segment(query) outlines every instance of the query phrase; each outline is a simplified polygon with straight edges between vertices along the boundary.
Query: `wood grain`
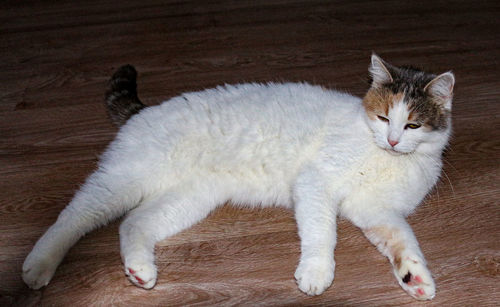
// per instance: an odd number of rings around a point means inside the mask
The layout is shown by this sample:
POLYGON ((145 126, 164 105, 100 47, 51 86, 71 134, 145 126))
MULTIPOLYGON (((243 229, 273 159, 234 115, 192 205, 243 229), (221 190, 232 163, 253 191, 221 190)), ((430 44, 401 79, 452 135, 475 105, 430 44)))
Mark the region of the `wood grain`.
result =
POLYGON ((254 81, 306 81, 363 95, 367 88, 367 68, 372 50, 394 64, 410 64, 438 72, 453 70, 457 80, 454 103, 454 136, 447 152, 443 178, 422 206, 409 219, 421 244, 438 287, 436 298, 425 306, 496 306, 500 300, 500 184, 500 82, 498 78, 500 51, 500 7, 497 1, 306 1, 302 0, 210 1, 101 1, 5 1, 0 4, 0 229, 0 305, 39 306, 129 306, 242 305, 421 306, 400 289, 393 277, 388 263, 353 225, 340 220, 335 284, 319 297, 308 297, 297 289, 292 277, 299 258, 299 242, 292 212, 277 207, 254 211, 224 206, 198 225, 157 245, 156 251, 159 274, 157 287, 149 291, 135 288, 124 276, 119 253, 118 221, 83 238, 68 254, 49 286, 39 291, 31 291, 22 283, 21 264, 36 240, 56 218, 85 178, 95 167, 99 155, 117 132, 107 119, 102 103, 107 80, 115 68, 127 63, 135 65, 139 72, 139 91, 142 101, 151 105, 184 91, 191 91, 226 83, 254 81))

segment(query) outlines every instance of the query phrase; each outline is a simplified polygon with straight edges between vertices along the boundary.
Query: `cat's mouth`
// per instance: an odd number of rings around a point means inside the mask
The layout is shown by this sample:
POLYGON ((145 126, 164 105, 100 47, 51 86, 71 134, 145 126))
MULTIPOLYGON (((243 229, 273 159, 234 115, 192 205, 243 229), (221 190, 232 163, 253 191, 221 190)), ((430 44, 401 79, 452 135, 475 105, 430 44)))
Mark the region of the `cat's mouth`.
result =
POLYGON ((394 147, 390 146, 387 144, 381 144, 379 143, 377 144, 380 149, 382 149, 390 154, 394 156, 398 156, 402 155, 407 154, 407 152, 396 149, 394 147))

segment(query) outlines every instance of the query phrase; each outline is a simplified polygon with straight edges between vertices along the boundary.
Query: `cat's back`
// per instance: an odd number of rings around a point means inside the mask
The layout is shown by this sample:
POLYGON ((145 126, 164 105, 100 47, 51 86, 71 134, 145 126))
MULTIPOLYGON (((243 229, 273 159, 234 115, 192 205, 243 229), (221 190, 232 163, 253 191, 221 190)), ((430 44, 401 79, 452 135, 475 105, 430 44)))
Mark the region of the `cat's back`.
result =
POLYGON ((326 130, 347 129, 361 108, 361 100, 351 95, 304 83, 272 83, 264 84, 249 83, 236 85, 227 85, 201 91, 185 93, 166 101, 162 104, 144 109, 138 114, 130 119, 122 128, 117 138, 129 143, 136 142, 141 150, 145 147, 176 153, 180 156, 193 152, 198 152, 197 157, 206 157, 231 160, 237 163, 244 163, 260 156, 264 158, 273 157, 292 160, 305 153, 309 154, 312 147, 318 147, 326 130), (235 156, 244 158, 235 160, 235 156))
POLYGON ((266 149, 273 145, 287 152, 294 152, 313 142, 318 142, 324 130, 349 130, 354 117, 358 115, 361 107, 361 99, 348 94, 305 83, 269 83, 265 84, 248 83, 235 85, 226 85, 201 91, 185 93, 166 101, 159 105, 147 108, 131 118, 121 129, 117 138, 129 143, 133 142, 149 147, 163 147, 158 149, 164 151, 166 147, 174 146, 178 150, 189 148, 224 148, 226 152, 235 152, 258 147, 266 149))
POLYGON ((211 128, 216 127, 237 130, 254 126, 267 127, 267 129, 291 129, 295 128, 305 131, 323 125, 328 118, 330 125, 335 123, 335 119, 341 119, 347 113, 359 109, 362 100, 348 94, 305 83, 269 83, 265 84, 251 83, 227 85, 201 91, 185 93, 166 101, 160 105, 143 111, 143 119, 152 124, 168 125, 171 129, 173 126, 185 129, 196 126, 198 130, 204 128, 211 128))

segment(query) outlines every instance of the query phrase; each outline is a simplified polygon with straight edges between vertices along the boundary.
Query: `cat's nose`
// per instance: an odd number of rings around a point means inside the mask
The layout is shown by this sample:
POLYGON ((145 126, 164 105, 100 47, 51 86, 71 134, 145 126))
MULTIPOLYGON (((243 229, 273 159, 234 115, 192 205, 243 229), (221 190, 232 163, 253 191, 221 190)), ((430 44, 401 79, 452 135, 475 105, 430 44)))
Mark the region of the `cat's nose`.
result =
POLYGON ((396 146, 399 142, 396 140, 392 140, 388 138, 388 142, 392 147, 396 146))

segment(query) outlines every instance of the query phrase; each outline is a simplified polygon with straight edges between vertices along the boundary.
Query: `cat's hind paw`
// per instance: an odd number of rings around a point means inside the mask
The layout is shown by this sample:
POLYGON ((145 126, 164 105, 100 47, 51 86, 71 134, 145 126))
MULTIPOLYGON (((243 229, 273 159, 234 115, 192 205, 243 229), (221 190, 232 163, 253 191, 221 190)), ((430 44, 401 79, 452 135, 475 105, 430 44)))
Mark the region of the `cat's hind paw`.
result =
POLYGON ((400 269, 395 271, 395 274, 398 279, 399 283, 404 290, 414 298, 420 300, 430 300, 434 298, 435 294, 435 285, 430 272, 426 267, 424 262, 416 258, 406 257, 402 261, 400 269))
POLYGON ((34 251, 29 254, 24 263, 22 269, 23 270, 22 277, 24 282, 32 289, 37 290, 45 286, 49 283, 53 276, 56 270, 59 263, 57 260, 53 259, 49 256, 48 257, 41 254, 36 251, 34 251))
POLYGON ((155 265, 151 263, 137 261, 133 261, 125 265, 125 272, 131 282, 136 286, 141 287, 145 289, 149 289, 153 288, 156 282, 157 275, 157 271, 155 265))
POLYGON ((332 284, 334 277, 334 270, 335 264, 333 261, 315 258, 304 261, 301 260, 295 274, 295 279, 300 290, 305 293, 312 296, 321 294, 332 284))

